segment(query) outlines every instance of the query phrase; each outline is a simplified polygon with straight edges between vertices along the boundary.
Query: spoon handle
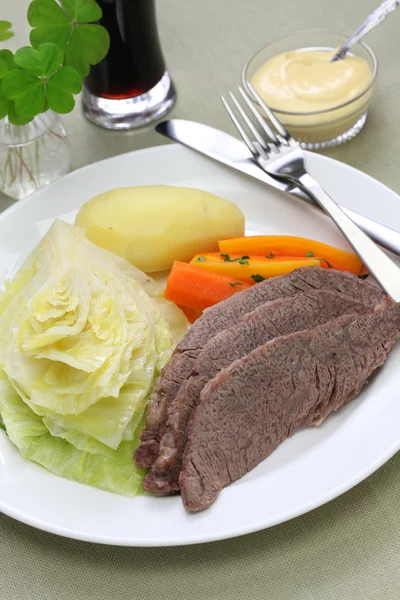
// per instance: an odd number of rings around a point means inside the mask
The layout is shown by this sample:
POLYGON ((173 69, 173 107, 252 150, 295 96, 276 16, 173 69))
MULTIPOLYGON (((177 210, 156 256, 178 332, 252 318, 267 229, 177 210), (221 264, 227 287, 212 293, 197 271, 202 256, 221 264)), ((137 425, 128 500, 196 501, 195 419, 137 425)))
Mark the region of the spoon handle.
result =
POLYGON ((384 20, 394 11, 396 10, 400 3, 400 0, 384 0, 381 5, 370 14, 364 22, 348 39, 334 56, 331 62, 344 58, 344 57, 350 48, 384 20))

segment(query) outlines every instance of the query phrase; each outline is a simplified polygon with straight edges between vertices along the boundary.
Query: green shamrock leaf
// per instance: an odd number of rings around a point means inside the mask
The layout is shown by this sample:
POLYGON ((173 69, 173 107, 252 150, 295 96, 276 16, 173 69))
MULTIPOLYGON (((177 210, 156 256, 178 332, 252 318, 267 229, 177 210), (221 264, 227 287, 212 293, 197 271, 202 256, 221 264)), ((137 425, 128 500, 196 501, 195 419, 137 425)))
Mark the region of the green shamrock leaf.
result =
POLYGON ((11 70, 4 76, 2 84, 2 92, 5 97, 10 100, 15 100, 23 95, 28 90, 42 83, 39 78, 22 70, 11 70))
POLYGON ((71 20, 58 3, 54 0, 33 0, 29 6, 28 11, 28 22, 34 28, 30 34, 30 39, 32 46, 36 47, 42 43, 48 42, 57 44, 62 51, 64 49, 70 36, 72 25, 71 20))
MULTIPOLYGON (((28 10, 28 20, 32 28, 30 39, 33 47, 27 46, 19 49, 15 54, 8 50, 0 50, 0 119, 8 115, 10 122, 16 125, 22 125, 30 121, 37 115, 50 109, 60 113, 70 112, 75 105, 74 95, 82 90, 82 78, 88 75, 91 66, 101 61, 107 53, 110 42, 107 30, 97 23, 103 14, 96 0, 32 0, 28 10)), ((0 21, 0 41, 12 36, 11 24, 7 21, 0 21)))
POLYGON ((96 21, 100 19, 102 15, 102 11, 101 9, 95 0, 61 0, 62 3, 65 9, 74 21, 79 22, 91 22, 96 21))
POLYGON ((47 100, 49 108, 57 112, 62 114, 70 112, 76 104, 72 95, 80 92, 82 88, 82 81, 78 72, 71 67, 66 66, 57 71, 49 80, 47 86, 47 100))
POLYGON ((83 24, 76 27, 73 32, 65 51, 65 64, 70 66, 77 70, 83 78, 89 74, 90 69, 90 65, 99 63, 105 56, 104 48, 108 49, 109 37, 107 30, 99 25, 87 25, 83 24))
POLYGON ((7 62, 4 60, 0 58, 0 78, 1 80, 8 71, 9 71, 9 67, 7 62))
POLYGON ((9 39, 14 35, 12 31, 10 31, 10 30, 12 26, 11 22, 3 20, 0 20, 0 41, 5 41, 9 39))
POLYGON ((2 81, 2 85, 1 90, 6 99, 15 101, 15 111, 23 118, 29 119, 42 111, 45 99, 44 83, 39 78, 23 70, 13 70, 6 73, 2 81))
POLYGON ((101 61, 107 53, 109 46, 109 35, 105 28, 92 22, 99 20, 103 12, 94 0, 60 0, 60 4, 55 0, 33 0, 28 10, 28 20, 33 29, 30 35, 31 44, 36 48, 45 41, 57 44, 61 50, 65 52, 65 65, 70 66, 78 71, 82 78, 89 74, 91 64, 95 64, 101 61))
POLYGON ((16 110, 22 118, 30 119, 31 118, 42 112, 45 100, 45 91, 43 83, 39 82, 28 90, 19 98, 15 99, 15 106, 16 110))
POLYGON ((63 58, 62 52, 58 46, 52 43, 43 43, 36 49, 29 46, 23 47, 16 51, 14 59, 16 64, 21 68, 36 76, 49 77, 59 68, 62 62, 63 58))
MULTIPOLYGON (((15 68, 16 68, 13 58, 13 53, 9 50, 4 49, 0 51, 0 81, 7 72, 15 68)), ((0 88, 0 119, 2 119, 8 115, 9 110, 10 102, 3 94, 0 88)))
POLYGON ((14 61, 14 56, 13 54, 10 50, 6 49, 2 49, 4 50, 0 50, 0 59, 5 61, 7 64, 9 68, 9 70, 16 69, 17 67, 14 61))
POLYGON ((2 119, 7 116, 9 109, 9 107, 10 101, 0 94, 0 119, 2 119))
POLYGON ((33 117, 22 117, 17 111, 15 107, 15 103, 14 102, 10 102, 9 104, 8 115, 9 122, 13 124, 14 125, 20 126, 24 125, 28 123, 32 120, 33 117))

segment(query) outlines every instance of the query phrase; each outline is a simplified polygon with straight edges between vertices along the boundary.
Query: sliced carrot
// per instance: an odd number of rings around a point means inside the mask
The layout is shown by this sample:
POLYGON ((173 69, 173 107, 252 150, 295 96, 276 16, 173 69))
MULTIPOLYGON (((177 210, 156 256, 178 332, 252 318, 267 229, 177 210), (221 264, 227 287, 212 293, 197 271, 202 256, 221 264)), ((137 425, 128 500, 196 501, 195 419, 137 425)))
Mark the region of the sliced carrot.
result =
POLYGON ((195 322, 202 314, 202 311, 198 309, 194 308, 187 307, 180 305, 177 306, 182 310, 188 320, 191 324, 195 322))
POLYGON ((280 257, 288 256, 324 258, 334 268, 340 270, 350 272, 358 276, 362 268, 362 261, 353 253, 339 249, 324 243, 305 238, 293 236, 248 236, 219 241, 219 246, 221 253, 239 255, 256 255, 280 257))
POLYGON ((247 283, 206 271, 198 266, 185 263, 179 261, 175 261, 171 270, 164 293, 164 297, 176 303, 176 304, 194 309, 202 310, 219 302, 231 296, 237 292, 250 287, 247 283))
POLYGON ((326 266, 325 261, 313 258, 290 257, 272 258, 268 258, 260 256, 211 253, 196 255, 190 263, 208 271, 229 277, 252 284, 273 277, 284 275, 300 267, 317 266, 326 266))

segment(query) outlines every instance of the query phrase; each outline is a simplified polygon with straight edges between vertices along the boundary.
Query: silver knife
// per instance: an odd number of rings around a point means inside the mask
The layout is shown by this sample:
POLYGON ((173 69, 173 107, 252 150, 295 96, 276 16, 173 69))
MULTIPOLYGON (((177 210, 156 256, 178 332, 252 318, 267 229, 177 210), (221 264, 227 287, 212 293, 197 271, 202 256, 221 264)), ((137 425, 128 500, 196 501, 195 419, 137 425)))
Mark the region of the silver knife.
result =
MULTIPOLYGON (((294 186, 283 183, 266 174, 253 160, 251 155, 246 146, 238 139, 220 130, 203 124, 187 120, 173 119, 159 123, 155 128, 157 132, 196 151, 232 168, 238 170, 275 188, 294 195, 312 204, 314 208, 317 208, 312 198, 294 186)), ((342 210, 368 235, 383 247, 400 256, 400 232, 390 228, 348 208, 341 206, 342 210)))

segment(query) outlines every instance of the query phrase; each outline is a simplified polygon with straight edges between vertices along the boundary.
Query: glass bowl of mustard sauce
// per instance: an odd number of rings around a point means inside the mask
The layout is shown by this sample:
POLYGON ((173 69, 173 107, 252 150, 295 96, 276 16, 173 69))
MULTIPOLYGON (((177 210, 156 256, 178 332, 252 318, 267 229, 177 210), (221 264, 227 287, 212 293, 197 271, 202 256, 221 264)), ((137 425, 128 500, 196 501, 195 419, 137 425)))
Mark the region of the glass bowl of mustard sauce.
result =
POLYGON ((243 85, 250 98, 254 100, 248 85, 249 81, 258 93, 273 110, 295 139, 299 141, 303 148, 317 150, 335 146, 347 142, 360 132, 366 121, 368 109, 374 94, 378 67, 376 58, 372 50, 366 44, 358 42, 342 60, 330 62, 336 50, 348 39, 347 35, 326 30, 313 30, 300 32, 283 37, 268 44, 256 52, 246 63, 242 72, 243 85))

